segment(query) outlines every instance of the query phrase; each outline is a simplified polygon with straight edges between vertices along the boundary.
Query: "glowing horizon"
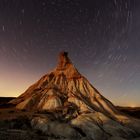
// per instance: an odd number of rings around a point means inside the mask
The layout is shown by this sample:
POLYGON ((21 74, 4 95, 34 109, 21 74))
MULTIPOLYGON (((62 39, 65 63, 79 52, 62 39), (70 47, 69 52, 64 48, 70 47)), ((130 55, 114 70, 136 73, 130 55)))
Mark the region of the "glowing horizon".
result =
MULTIPOLYGON (((23 93, 33 84, 37 81, 44 75, 48 72, 42 74, 40 73, 36 74, 30 73, 32 74, 26 73, 18 73, 18 74, 16 72, 11 75, 5 74, 9 76, 8 80, 9 79, 8 81, 4 76, 5 80, 3 78, 3 83, 0 83, 1 86, 0 91, 0 97, 17 97, 21 95, 23 93), (15 75, 17 74, 18 75, 18 79, 15 75), (14 80, 16 82, 11 82, 14 80), (8 84, 5 84, 6 83, 8 84)), ((102 84, 97 83, 94 81, 95 84, 93 84, 93 80, 89 80, 92 85, 105 97, 110 100, 113 104, 120 106, 124 106, 135 107, 140 106, 139 100, 136 101, 137 98, 139 97, 133 98, 130 96, 123 94, 121 98, 120 99, 120 95, 117 96, 117 93, 123 91, 118 91, 111 89, 107 90, 102 84)), ((92 77, 90 76, 87 77, 88 80, 88 77, 92 77)))

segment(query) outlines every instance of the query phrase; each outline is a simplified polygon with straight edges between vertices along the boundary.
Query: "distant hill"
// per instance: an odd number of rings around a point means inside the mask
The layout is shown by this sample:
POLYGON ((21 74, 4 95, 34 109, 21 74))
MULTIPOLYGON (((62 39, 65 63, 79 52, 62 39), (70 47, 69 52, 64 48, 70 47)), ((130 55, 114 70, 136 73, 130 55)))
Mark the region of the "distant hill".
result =
POLYGON ((6 103, 10 102, 8 101, 15 99, 15 97, 0 97, 0 108, 6 107, 10 107, 12 105, 6 103))
POLYGON ((133 117, 140 118, 140 107, 123 107, 117 106, 118 110, 120 110, 120 111, 133 117))

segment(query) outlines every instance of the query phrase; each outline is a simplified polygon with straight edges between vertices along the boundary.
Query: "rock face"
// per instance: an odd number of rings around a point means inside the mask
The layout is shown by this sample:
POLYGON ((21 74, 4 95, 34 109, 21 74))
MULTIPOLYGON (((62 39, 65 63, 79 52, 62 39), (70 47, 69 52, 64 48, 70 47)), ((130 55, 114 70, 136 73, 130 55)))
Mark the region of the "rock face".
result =
MULTIPOLYGON (((80 74, 74 66, 71 61, 68 57, 68 53, 65 52, 60 53, 57 67, 51 72, 45 75, 38 81, 27 89, 24 93, 17 98, 11 101, 10 103, 15 104, 17 109, 24 109, 30 111, 49 111, 54 113, 58 116, 67 120, 68 120, 71 125, 81 131, 86 133, 87 137, 95 140, 106 139, 112 136, 116 136, 124 138, 131 138, 133 135, 134 137, 140 132, 136 132, 140 125, 139 121, 133 119, 119 112, 113 104, 98 92, 98 90, 94 88, 84 76, 80 74), (134 121, 137 122, 133 126, 134 129, 131 129, 132 125, 134 121)), ((71 133, 69 135, 74 131, 70 126, 68 129, 71 133)), ((60 127, 58 122, 57 121, 56 126, 60 127)), ((65 127, 66 124, 63 124, 61 127, 65 127)), ((49 124, 52 127, 56 125, 49 124)), ((42 129, 43 127, 37 127, 42 129)))
POLYGON ((68 55, 66 52, 62 52, 61 54, 60 52, 58 64, 55 70, 45 75, 37 82, 30 87, 20 96, 16 99, 11 101, 11 103, 16 104, 17 109, 38 110, 53 110, 62 109, 66 108, 67 105, 76 105, 77 107, 77 112, 83 113, 84 112, 91 112, 98 111, 103 113, 110 117, 116 118, 120 115, 116 109, 115 108, 113 104, 104 97, 90 84, 86 78, 79 73, 72 63, 68 57, 68 55))

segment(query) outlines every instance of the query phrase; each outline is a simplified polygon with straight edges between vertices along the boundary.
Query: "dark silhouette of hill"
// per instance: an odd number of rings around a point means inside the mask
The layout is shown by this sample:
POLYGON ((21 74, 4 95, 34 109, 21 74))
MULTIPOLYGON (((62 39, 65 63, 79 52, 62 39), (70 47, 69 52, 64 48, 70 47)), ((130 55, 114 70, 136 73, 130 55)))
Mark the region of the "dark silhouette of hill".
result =
POLYGON ((125 107, 117 106, 118 110, 119 110, 124 113, 136 118, 139 118, 140 120, 140 107, 125 107))
POLYGON ((10 101, 16 98, 14 97, 0 97, 0 108, 2 108, 13 107, 13 105, 8 103, 10 101))

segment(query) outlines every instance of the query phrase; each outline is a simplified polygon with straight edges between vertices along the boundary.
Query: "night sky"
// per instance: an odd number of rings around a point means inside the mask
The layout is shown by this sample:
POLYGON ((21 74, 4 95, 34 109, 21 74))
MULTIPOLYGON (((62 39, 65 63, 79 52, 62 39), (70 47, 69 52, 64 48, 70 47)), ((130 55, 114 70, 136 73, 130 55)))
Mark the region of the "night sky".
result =
POLYGON ((114 104, 119 105, 140 106, 140 0, 0 0, 0 96, 17 96, 24 92, 27 88, 42 76, 56 67, 58 54, 61 51, 69 51, 69 56, 76 67, 92 84, 95 87, 99 90, 101 94, 111 100, 114 104))

